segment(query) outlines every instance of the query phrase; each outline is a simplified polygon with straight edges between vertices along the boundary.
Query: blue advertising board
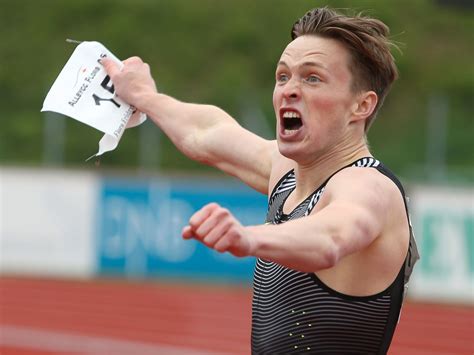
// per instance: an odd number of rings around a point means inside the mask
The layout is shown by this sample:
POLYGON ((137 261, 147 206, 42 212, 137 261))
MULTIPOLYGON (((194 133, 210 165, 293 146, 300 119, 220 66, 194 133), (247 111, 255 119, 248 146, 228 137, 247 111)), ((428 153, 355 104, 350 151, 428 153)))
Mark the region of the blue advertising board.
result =
POLYGON ((114 275, 139 278, 160 277, 179 279, 183 278, 214 282, 249 282, 252 278, 255 262, 255 258, 237 258, 227 253, 221 254, 208 248, 194 240, 183 240, 181 236, 182 229, 194 212, 210 202, 215 202, 229 209, 243 225, 263 224, 267 205, 267 196, 258 193, 243 185, 232 181, 161 178, 143 180, 103 178, 97 216, 97 257, 98 273, 102 275, 114 275))

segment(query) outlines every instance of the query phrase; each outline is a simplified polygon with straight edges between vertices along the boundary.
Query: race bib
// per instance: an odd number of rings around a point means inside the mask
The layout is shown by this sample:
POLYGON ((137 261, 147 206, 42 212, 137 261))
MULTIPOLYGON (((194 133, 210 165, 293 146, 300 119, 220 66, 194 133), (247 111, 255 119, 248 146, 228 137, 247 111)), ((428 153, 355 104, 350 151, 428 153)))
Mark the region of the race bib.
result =
MULTIPOLYGON (((99 144, 99 151, 90 158, 101 155, 116 148, 125 129, 132 126, 129 123, 130 118, 135 111, 134 107, 126 103, 116 96, 114 86, 106 72, 100 63, 100 59, 107 57, 116 61, 122 67, 122 62, 100 43, 92 41, 93 42, 82 42, 78 45, 55 81, 44 101, 41 111, 53 111, 75 119, 105 133, 99 144)), ((146 115, 140 112, 140 116, 134 125, 142 124, 146 119, 146 115)))

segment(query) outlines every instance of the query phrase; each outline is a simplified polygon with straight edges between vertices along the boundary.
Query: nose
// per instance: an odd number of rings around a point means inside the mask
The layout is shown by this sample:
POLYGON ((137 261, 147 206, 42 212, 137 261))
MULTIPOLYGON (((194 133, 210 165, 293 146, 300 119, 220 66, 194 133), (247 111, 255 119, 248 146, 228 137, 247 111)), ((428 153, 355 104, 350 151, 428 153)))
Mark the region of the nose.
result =
POLYGON ((282 94, 284 98, 288 100, 293 101, 297 99, 301 96, 301 90, 299 81, 294 78, 292 78, 284 85, 282 94))

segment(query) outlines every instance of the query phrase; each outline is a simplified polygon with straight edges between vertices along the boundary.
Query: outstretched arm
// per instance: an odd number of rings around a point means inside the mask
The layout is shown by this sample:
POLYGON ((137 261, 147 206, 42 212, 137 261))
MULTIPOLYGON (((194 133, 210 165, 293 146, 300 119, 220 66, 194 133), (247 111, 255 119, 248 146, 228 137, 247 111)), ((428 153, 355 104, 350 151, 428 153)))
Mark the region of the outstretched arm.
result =
POLYGON ((195 104, 182 102, 164 94, 158 93, 148 65, 137 56, 123 61, 124 65, 121 70, 112 60, 104 59, 102 63, 114 84, 117 95, 152 119, 155 124, 161 128, 179 150, 191 159, 213 166, 231 175, 235 176, 256 190, 267 194, 271 168, 272 156, 276 150, 276 143, 264 139, 241 127, 233 118, 220 108, 210 105, 195 104))
POLYGON ((183 238, 194 238, 220 252, 228 251, 236 256, 254 256, 269 260, 303 272, 314 272, 335 266, 345 256, 355 253, 367 247, 382 234, 388 221, 389 211, 393 210, 399 194, 394 185, 377 172, 366 169, 354 168, 359 170, 341 172, 332 179, 325 191, 324 207, 309 216, 290 221, 279 225, 265 225, 244 227, 234 218, 230 212, 215 204, 207 205, 193 216, 188 225, 183 230, 183 238))

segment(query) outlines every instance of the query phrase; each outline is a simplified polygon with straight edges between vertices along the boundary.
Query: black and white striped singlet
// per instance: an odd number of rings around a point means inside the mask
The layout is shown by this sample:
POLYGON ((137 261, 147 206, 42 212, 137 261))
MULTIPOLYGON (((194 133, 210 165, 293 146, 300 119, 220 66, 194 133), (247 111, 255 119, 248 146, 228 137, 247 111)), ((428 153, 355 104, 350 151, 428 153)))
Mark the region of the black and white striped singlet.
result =
MULTIPOLYGON (((252 354, 385 354, 390 344, 400 313, 404 291, 414 264, 419 257, 410 223, 410 242, 406 260, 394 282, 385 290, 372 296, 360 297, 344 295, 328 287, 313 273, 299 272, 269 261, 258 259, 255 270, 253 286, 254 290, 252 310, 252 354)), ((320 198, 329 179, 288 215, 282 212, 284 202, 296 185, 295 175, 293 170, 285 175, 275 187, 270 197, 267 218, 267 223, 276 224, 309 215, 320 198)), ((403 188, 397 178, 377 160, 370 158, 363 158, 347 166, 375 168, 396 183, 405 199, 403 188)))

